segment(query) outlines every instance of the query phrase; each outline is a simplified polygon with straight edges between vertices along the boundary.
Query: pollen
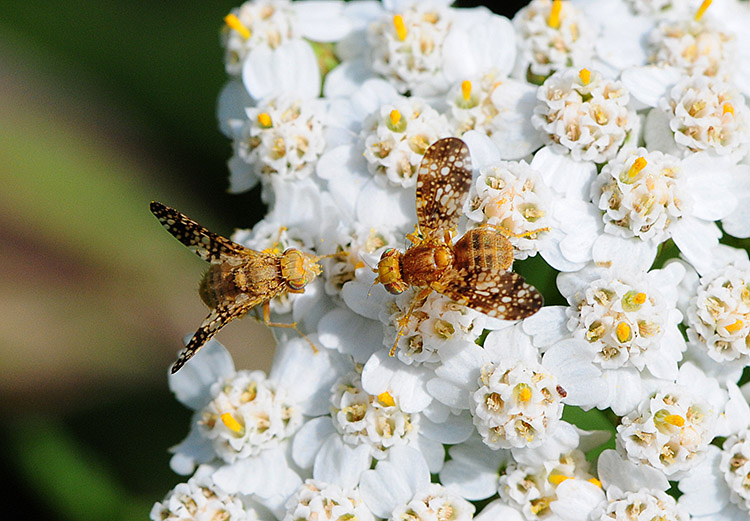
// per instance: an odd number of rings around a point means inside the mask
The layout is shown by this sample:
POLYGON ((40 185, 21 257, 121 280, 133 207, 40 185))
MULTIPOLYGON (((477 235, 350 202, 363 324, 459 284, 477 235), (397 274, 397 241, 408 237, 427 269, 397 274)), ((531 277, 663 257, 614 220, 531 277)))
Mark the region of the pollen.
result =
POLYGON ((631 179, 638 175, 647 165, 647 161, 642 157, 638 157, 628 171, 628 175, 631 179))
POLYGON ((551 474, 548 479, 549 482, 556 486, 565 481, 569 479, 575 479, 571 477, 559 474, 551 474))
POLYGON ((616 333, 617 339, 621 342, 625 342, 631 339, 631 327, 625 322, 620 322, 616 328, 616 333))
POLYGON ((395 406, 395 401, 393 397, 387 391, 382 393, 377 396, 379 402, 383 405, 388 407, 392 407, 395 406))
POLYGON ((269 128, 272 126, 272 122, 271 118, 269 114, 265 112, 258 114, 257 118, 259 125, 260 125, 265 128, 269 128))
POLYGON ((527 384, 519 384, 516 388, 517 397, 519 401, 524 402, 528 402, 532 396, 532 392, 530 388, 527 384))
POLYGON ((391 111, 389 116, 390 122, 393 127, 397 126, 401 120, 401 113, 397 110, 395 109, 391 111))
POLYGON ((397 14, 393 18, 393 22, 396 33, 399 40, 404 41, 407 36, 407 30, 402 16, 397 14))
POLYGON ((734 322, 735 323, 729 325, 725 328, 730 334, 735 333, 740 330, 741 330, 744 324, 742 320, 738 319, 734 322))
POLYGON ((464 80, 461 85, 462 94, 464 101, 469 101, 471 96, 472 86, 471 82, 468 80, 464 80))
POLYGON ((595 485, 600 488, 602 488, 602 484, 601 481, 595 478, 591 478, 587 481, 595 485))
POLYGON ((221 419, 225 426, 234 432, 241 435, 244 430, 243 426, 233 417, 231 413, 227 412, 220 415, 221 419))
POLYGON ((696 22, 701 20, 701 19, 710 5, 712 4, 712 0, 704 0, 694 16, 694 19, 696 22))
POLYGON ((230 13, 223 18, 228 27, 239 33, 244 39, 249 39, 251 36, 251 32, 239 19, 236 15, 230 13))
POLYGON ((562 7, 562 0, 554 0, 551 9, 549 17, 547 23, 549 27, 556 29, 560 27, 561 20, 560 15, 562 7))
POLYGON ((588 85, 590 82, 591 77, 591 73, 588 69, 584 68, 582 69, 581 69, 579 73, 579 77, 584 85, 588 85))
POLYGON ((730 113, 733 117, 734 115, 734 108, 732 104, 728 102, 723 105, 723 112, 721 113, 725 114, 730 113))
POLYGON ((673 415, 668 415, 664 418, 664 422, 668 424, 673 425, 678 427, 682 427, 685 423, 685 419, 681 416, 672 414, 673 415))

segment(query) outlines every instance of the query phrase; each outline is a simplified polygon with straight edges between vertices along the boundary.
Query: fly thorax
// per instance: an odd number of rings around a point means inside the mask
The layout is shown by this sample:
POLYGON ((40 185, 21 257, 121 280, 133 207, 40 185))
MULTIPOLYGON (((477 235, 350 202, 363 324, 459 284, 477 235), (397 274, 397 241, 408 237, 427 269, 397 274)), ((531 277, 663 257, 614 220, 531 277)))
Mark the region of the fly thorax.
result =
POLYGON ((450 248, 445 245, 423 244, 410 248, 403 256, 402 264, 403 278, 409 285, 424 286, 436 281, 441 277, 443 273, 453 265, 454 260, 454 256, 450 248))
POLYGON ((283 253, 280 260, 281 274, 291 291, 301 292, 312 280, 321 273, 321 268, 317 261, 317 257, 304 253, 297 249, 290 248, 283 253))

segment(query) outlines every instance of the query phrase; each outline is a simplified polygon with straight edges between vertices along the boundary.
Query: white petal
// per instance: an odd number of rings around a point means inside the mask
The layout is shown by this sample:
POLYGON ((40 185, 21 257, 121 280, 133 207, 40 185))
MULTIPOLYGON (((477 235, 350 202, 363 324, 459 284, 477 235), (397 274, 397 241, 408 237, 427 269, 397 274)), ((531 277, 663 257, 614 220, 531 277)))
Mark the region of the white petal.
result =
POLYGON ((382 350, 372 355, 365 365, 362 371, 362 385, 364 390, 370 394, 376 396, 384 392, 389 392, 397 401, 401 410, 407 413, 419 412, 429 405, 433 397, 426 391, 426 384, 428 371, 424 368, 405 365, 395 357, 390 357, 386 351, 382 350))
POLYGON ((315 458, 313 474, 314 479, 336 484, 344 488, 355 487, 358 483, 362 472, 369 468, 371 461, 370 448, 367 444, 353 447, 343 442, 340 436, 332 435, 324 442, 315 458))
POLYGON ((440 377, 445 379, 464 389, 475 389, 481 368, 484 364, 490 362, 491 359, 486 351, 481 347, 473 343, 467 343, 460 349, 456 351, 448 358, 442 359, 442 365, 436 369, 435 374, 440 377))
POLYGON ((456 444, 464 442, 470 436, 474 429, 472 418, 470 412, 465 410, 458 415, 450 414, 444 423, 434 423, 422 417, 420 421, 420 433, 426 437, 444 444, 456 444))
POLYGON ((503 159, 497 146, 485 133, 472 130, 463 134, 461 139, 466 143, 469 148, 473 168, 476 170, 496 165, 503 159))
POLYGON ((371 273, 366 273, 370 282, 364 282, 364 272, 362 276, 358 273, 356 279, 345 283, 342 288, 341 295, 344 301, 349 308, 356 313, 364 317, 374 320, 379 320, 379 314, 383 300, 389 296, 384 287, 379 284, 375 285, 374 282, 375 275, 371 273))
POLYGON ((198 422, 202 419, 197 412, 193 418, 188 436, 181 442, 169 450, 175 454, 170 461, 170 466, 173 471, 181 475, 188 475, 192 474, 198 464, 208 463, 215 459, 216 453, 210 440, 205 438, 198 427, 198 422))
POLYGON ((545 306, 536 313, 522 321, 522 325, 523 331, 532 336, 534 345, 540 348, 548 347, 568 336, 570 333, 566 326, 567 319, 566 310, 567 306, 545 306))
POLYGON ((411 500, 416 492, 425 488, 429 483, 429 471, 422 455, 416 450, 406 447, 394 447, 390 449, 389 459, 380 461, 374 470, 368 470, 361 475, 360 490, 364 502, 375 515, 382 518, 388 518, 395 507, 411 500))
POLYGON ((721 452, 719 448, 714 446, 709 446, 706 458, 700 463, 684 478, 679 482, 679 489, 683 494, 679 500, 679 504, 683 506, 694 516, 701 516, 713 514, 720 512, 729 506, 730 492, 728 487, 719 468, 719 464, 721 457, 721 452))
POLYGON ((615 450, 607 449, 600 454, 597 466, 599 477, 605 489, 613 485, 624 491, 637 491, 643 488, 650 488, 665 491, 669 488, 669 483, 662 472, 648 465, 637 465, 621 458, 615 450))
POLYGON ((542 364, 554 372, 567 395, 564 400, 565 404, 576 405, 588 409, 600 403, 603 396, 607 396, 607 389, 601 379, 601 372, 591 363, 592 355, 584 340, 570 339, 554 345, 543 355, 542 364))
POLYGON ((605 495, 601 488, 587 481, 579 479, 567 479, 556 488, 555 493, 557 499, 550 504, 550 509, 561 518, 565 520, 575 521, 589 518, 589 514, 601 503, 606 499, 605 495))
POLYGON ((684 217, 674 224, 671 229, 672 238, 686 260, 701 274, 705 274, 711 270, 713 253, 718 244, 720 232, 717 226, 712 222, 707 222, 692 218, 684 217))
POLYGON ((311 420, 304 424, 297 432, 292 443, 292 457, 295 463, 300 467, 304 469, 308 469, 312 468, 317 454, 322 446, 336 430, 331 420, 330 416, 323 416, 311 420))
POLYGON ((169 373, 168 379, 169 387, 179 401, 186 406, 194 410, 200 409, 211 400, 210 388, 213 383, 233 374, 235 369, 231 355, 218 341, 212 339, 205 344, 191 360, 176 373, 169 373))
POLYGON ((617 270, 647 271, 652 265, 657 253, 657 246, 651 242, 646 242, 638 238, 625 238, 605 233, 596 239, 592 248, 592 258, 597 265, 610 266, 617 270))
POLYGON ((722 219, 734 211, 737 205, 737 199, 733 192, 737 188, 731 183, 728 173, 733 167, 727 161, 721 160, 706 153, 695 153, 685 158, 682 163, 682 167, 687 175, 687 186, 694 199, 692 211, 693 215, 700 219, 711 221, 722 219))
POLYGON ((652 107, 656 106, 660 98, 666 94, 670 86, 676 83, 680 77, 680 73, 675 69, 667 67, 652 65, 654 66, 635 67, 624 70, 621 76, 621 80, 625 85, 630 93, 638 100, 652 107))
POLYGON ((470 77, 475 77, 489 70, 496 70, 499 76, 505 76, 511 72, 516 56, 515 33, 511 23, 507 18, 493 14, 483 8, 468 10, 456 10, 457 19, 446 37, 443 46, 444 72, 449 82, 458 82, 470 77))
POLYGON ((432 440, 420 435, 410 446, 415 448, 421 452, 429 469, 429 473, 436 474, 441 470, 444 463, 445 455, 445 447, 439 442, 432 440))
POLYGON ((540 172, 547 185, 559 194, 572 199, 587 200, 591 183, 596 174, 596 165, 592 162, 583 162, 577 161, 564 154, 557 153, 548 145, 536 152, 531 163, 532 168, 540 172))
POLYGON ((296 25, 306 39, 321 42, 332 42, 342 39, 352 28, 348 18, 343 13, 345 3, 337 1, 318 1, 296 2, 292 4, 297 15, 296 25))
POLYGON ((273 50, 265 46, 258 47, 249 53, 243 65, 242 76, 243 82, 247 90, 254 99, 259 100, 286 94, 295 95, 302 99, 311 99, 318 96, 320 89, 320 72, 314 52, 308 43, 302 40, 289 40, 273 50))
POLYGON ((621 416, 626 414, 633 410, 643 398, 644 391, 639 373, 634 369, 621 369, 619 370, 611 370, 602 372, 602 381, 607 390, 601 397, 605 399, 596 406, 602 408, 608 405, 616 414, 621 416))
POLYGON ((229 493, 256 494, 262 497, 272 497, 277 495, 290 496, 302 483, 300 477, 288 467, 282 449, 273 449, 261 452, 258 456, 240 459, 231 464, 220 467, 214 474, 214 482, 229 493))
POLYGON ((465 389, 442 378, 433 378, 427 382, 426 386, 428 391, 433 397, 449 407, 456 409, 469 409, 471 401, 470 393, 465 389))
POLYGON ((481 513, 474 517, 474 521, 496 521, 500 520, 505 521, 524 521, 525 519, 522 513, 515 509, 505 504, 503 500, 498 499, 488 504, 481 512, 481 513))
POLYGON ((738 201, 737 206, 733 212, 722 220, 722 224, 726 233, 738 238, 746 238, 750 237, 750 166, 745 165, 741 165, 735 168, 735 174, 732 180, 732 190, 738 201))
POLYGON ((232 127, 228 124, 229 120, 241 120, 246 118, 245 109, 253 104, 252 100, 244 86, 240 81, 234 79, 227 82, 221 90, 217 103, 217 117, 219 124, 220 131, 227 137, 232 138, 234 134, 232 127))
POLYGON ((306 340, 299 338, 295 338, 286 342, 282 342, 277 347, 269 377, 280 385, 285 387, 290 398, 297 404, 303 414, 310 416, 318 416, 329 412, 329 406, 330 390, 338 378, 352 369, 352 365, 349 359, 336 352, 325 350, 314 352, 306 340))
POLYGON ((379 186, 373 181, 367 183, 363 186, 356 203, 356 214, 358 221, 366 225, 377 227, 388 227, 405 230, 412 228, 416 220, 416 213, 413 190, 406 190, 389 186, 385 188, 379 186))
POLYGON ((345 97, 356 93, 363 83, 369 79, 376 78, 364 59, 353 59, 342 63, 329 72, 326 76, 324 86, 324 94, 326 98, 345 97))
POLYGON ((446 462, 440 474, 440 481, 448 488, 470 501, 485 499, 497 493, 499 472, 501 468, 510 458, 510 452, 503 450, 493 451, 482 442, 479 436, 473 436, 466 442, 452 447, 449 451, 452 460, 446 462))
POLYGON ((383 327, 381 323, 354 313, 347 309, 337 308, 326 314, 319 322, 318 337, 322 345, 330 349, 334 349, 343 354, 351 355, 356 363, 364 364, 374 352, 383 348, 383 327))
POLYGON ((646 115, 643 127, 644 140, 649 149, 659 151, 673 155, 680 156, 681 154, 674 138, 674 134, 669 125, 670 117, 666 112, 659 108, 652 108, 646 115))

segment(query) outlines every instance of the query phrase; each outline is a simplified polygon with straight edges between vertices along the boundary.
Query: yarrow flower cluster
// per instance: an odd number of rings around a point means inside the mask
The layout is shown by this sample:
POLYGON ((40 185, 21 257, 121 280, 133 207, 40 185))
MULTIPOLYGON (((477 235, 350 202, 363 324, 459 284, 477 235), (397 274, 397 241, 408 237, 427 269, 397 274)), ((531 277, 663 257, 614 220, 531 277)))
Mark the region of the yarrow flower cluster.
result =
MULTIPOLYGON (((200 291, 222 290, 205 301, 248 299, 277 335, 276 355, 269 371, 236 369, 229 353, 215 340, 207 341, 168 381, 177 399, 194 412, 186 438, 172 448, 171 468, 186 479, 152 507, 151 519, 471 521, 735 520, 750 517, 750 369, 750 153, 750 109, 747 104, 750 12, 746 1, 628 0, 533 0, 510 19, 483 8, 454 8, 446 0, 373 2, 249 0, 226 15, 221 33, 227 79, 217 107, 219 127, 232 143, 228 181, 230 193, 259 186, 268 214, 252 228, 231 235, 246 257, 226 253, 233 246, 214 237, 177 237, 213 263, 200 291), (292 248, 310 255, 306 261, 286 251, 292 248)), ((209 319, 203 329, 212 335, 222 324, 209 319)))

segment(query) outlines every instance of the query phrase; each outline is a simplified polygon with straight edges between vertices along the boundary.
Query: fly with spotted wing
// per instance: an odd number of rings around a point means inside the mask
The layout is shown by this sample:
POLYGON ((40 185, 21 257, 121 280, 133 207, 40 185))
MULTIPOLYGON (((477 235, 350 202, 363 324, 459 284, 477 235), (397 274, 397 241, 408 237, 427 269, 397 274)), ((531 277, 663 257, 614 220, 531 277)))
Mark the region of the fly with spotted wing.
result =
POLYGON ((519 275, 509 270, 513 260, 513 248, 507 237, 494 227, 483 227, 470 230, 453 245, 450 233, 456 228, 461 210, 468 195, 472 179, 471 159, 467 145, 459 138, 445 138, 435 142, 426 152, 418 170, 416 193, 417 232, 406 235, 413 244, 404 253, 392 248, 384 251, 376 269, 376 282, 381 282, 389 293, 398 294, 413 286, 423 288, 413 300, 409 310, 399 321, 399 330, 390 355, 394 355, 399 338, 403 335, 409 319, 416 305, 424 300, 433 290, 445 295, 458 303, 497 318, 509 320, 523 319, 537 312, 543 305, 543 296, 519 275))
POLYGON ((294 328, 304 337, 294 324, 271 323, 269 301, 284 292, 303 293, 306 285, 322 272, 318 257, 290 247, 281 254, 270 251, 257 251, 246 248, 222 236, 213 233, 177 210, 158 202, 151 202, 150 211, 173 236, 210 265, 199 286, 199 296, 210 309, 210 313, 195 333, 172 367, 171 372, 175 373, 210 339, 231 320, 242 316, 259 304, 263 304, 263 320, 269 326, 294 328))

